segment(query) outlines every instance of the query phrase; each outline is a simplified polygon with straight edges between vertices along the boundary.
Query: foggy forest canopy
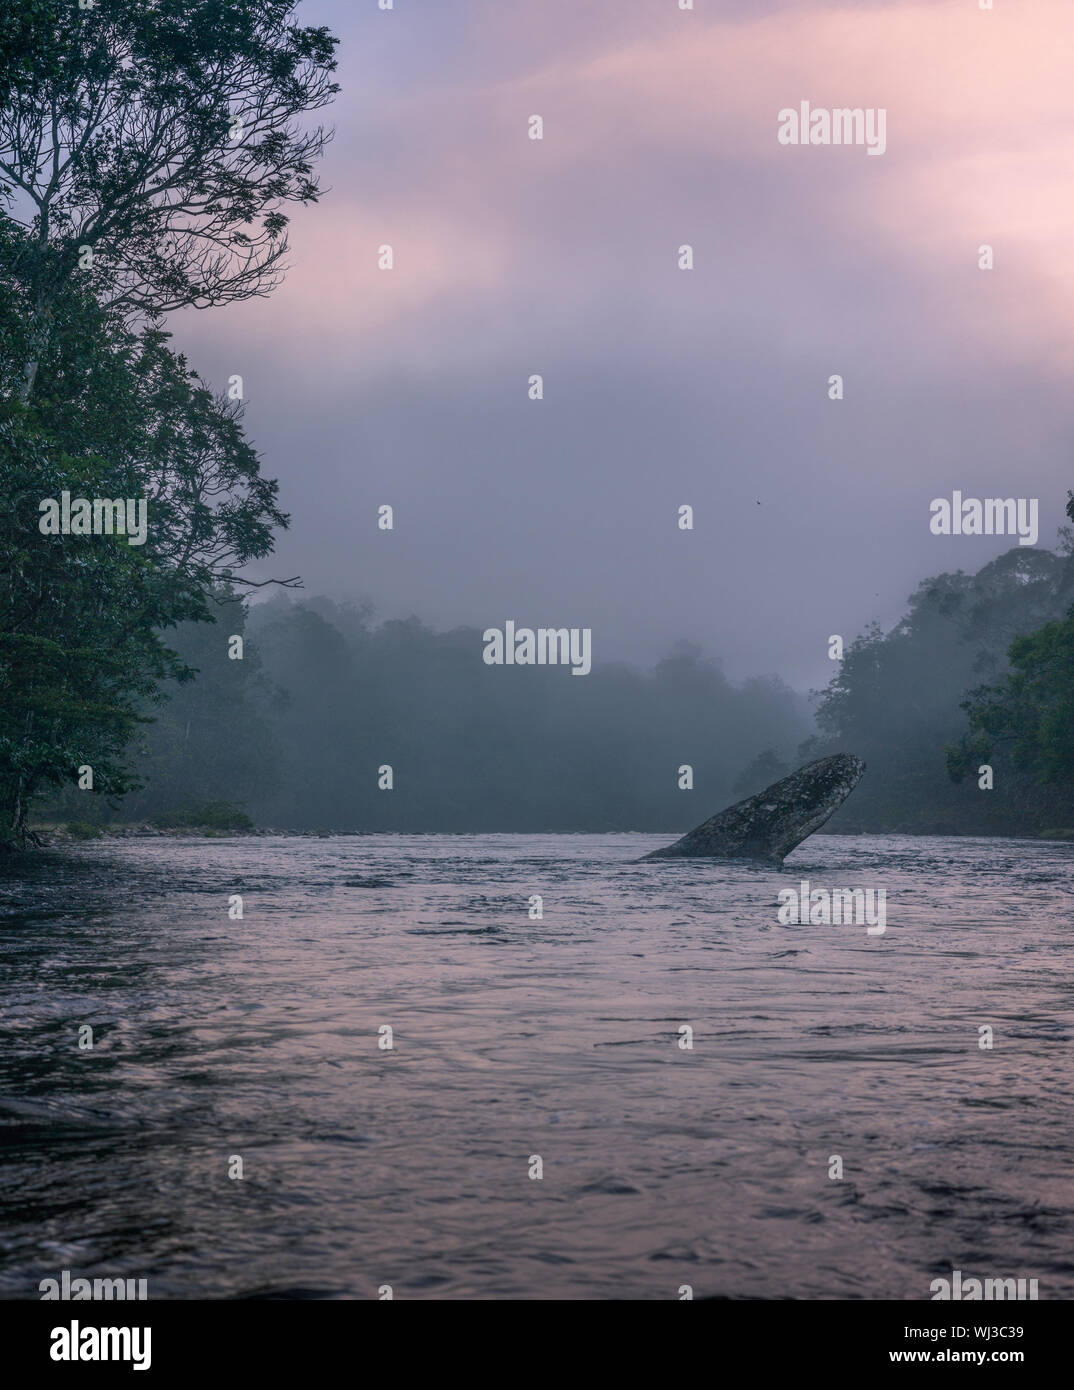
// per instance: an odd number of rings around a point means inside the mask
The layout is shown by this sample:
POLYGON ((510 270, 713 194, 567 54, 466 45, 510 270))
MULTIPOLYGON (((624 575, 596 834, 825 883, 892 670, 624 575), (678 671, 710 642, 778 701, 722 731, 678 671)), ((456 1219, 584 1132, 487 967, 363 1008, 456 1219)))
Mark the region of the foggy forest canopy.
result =
MULTIPOLYGON (((806 759, 846 749, 866 758, 870 771, 830 828, 953 833, 1034 833, 1074 825, 1070 738, 1074 660, 1074 563, 1067 535, 1061 554, 1016 546, 974 574, 949 573, 924 581, 910 598, 906 615, 886 634, 874 626, 849 644, 828 688, 809 699, 770 675, 734 684, 697 647, 682 641, 653 670, 599 664, 582 680, 557 667, 489 667, 482 663, 480 628, 435 632, 417 620, 378 622, 369 608, 287 593, 249 606, 236 596, 216 611, 216 623, 184 623, 169 640, 197 679, 177 686, 136 737, 131 758, 146 785, 110 805, 98 801, 95 818, 173 824, 215 803, 241 807, 259 825, 301 831, 582 831, 686 829, 732 800, 758 791, 806 759), (244 637, 243 660, 228 659, 228 638, 244 637), (978 770, 993 766, 993 788, 981 789, 978 770), (679 789, 683 765, 692 767, 692 790, 679 789), (392 790, 379 787, 384 765, 392 767, 392 790)), ((88 798, 73 790, 49 814, 85 817, 88 798)))

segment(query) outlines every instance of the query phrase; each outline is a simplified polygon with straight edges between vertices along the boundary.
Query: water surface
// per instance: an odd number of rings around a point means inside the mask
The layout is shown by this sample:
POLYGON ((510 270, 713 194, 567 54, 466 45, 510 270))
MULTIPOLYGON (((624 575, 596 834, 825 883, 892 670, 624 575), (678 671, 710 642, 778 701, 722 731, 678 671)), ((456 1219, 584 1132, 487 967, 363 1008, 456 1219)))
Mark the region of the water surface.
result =
POLYGON ((0 869, 0 1295, 36 1298, 38 1280, 60 1274, 148 1277, 150 1297, 373 1297, 387 1283, 398 1298, 674 1298, 687 1283, 697 1296, 924 1299, 940 1274, 1037 1277, 1042 1299, 1074 1296, 1072 1009, 1074 1002, 1074 845, 1009 840, 813 836, 780 870, 689 861, 633 862, 675 836, 613 834, 112 840, 18 859, 0 869), (777 924, 777 891, 804 878, 816 886, 885 888, 888 929, 777 924), (230 896, 242 895, 244 920, 228 920, 230 896), (83 1024, 94 1029, 93 1051, 77 1046, 83 1024), (377 1046, 382 1024, 394 1030, 392 1051, 377 1046), (842 1156, 844 1180, 829 1179, 831 1156, 842 1156), (681 1024, 693 1028, 693 1050, 679 1047, 681 1024), (983 1025, 995 1030, 992 1050, 978 1047, 983 1025), (543 919, 529 917, 532 894, 543 897, 543 919), (228 1178, 231 1157, 242 1157, 244 1178, 228 1178))

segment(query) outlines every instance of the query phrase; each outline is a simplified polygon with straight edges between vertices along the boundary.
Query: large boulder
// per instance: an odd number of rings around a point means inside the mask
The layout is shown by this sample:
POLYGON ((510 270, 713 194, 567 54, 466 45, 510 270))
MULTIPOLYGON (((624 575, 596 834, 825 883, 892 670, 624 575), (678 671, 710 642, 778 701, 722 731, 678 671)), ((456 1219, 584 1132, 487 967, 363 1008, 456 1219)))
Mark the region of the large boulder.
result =
POLYGON ((862 759, 850 754, 837 754, 808 764, 759 793, 715 815, 671 845, 643 857, 649 859, 684 857, 730 858, 750 859, 779 864, 794 848, 823 825, 857 785, 867 766, 862 759))

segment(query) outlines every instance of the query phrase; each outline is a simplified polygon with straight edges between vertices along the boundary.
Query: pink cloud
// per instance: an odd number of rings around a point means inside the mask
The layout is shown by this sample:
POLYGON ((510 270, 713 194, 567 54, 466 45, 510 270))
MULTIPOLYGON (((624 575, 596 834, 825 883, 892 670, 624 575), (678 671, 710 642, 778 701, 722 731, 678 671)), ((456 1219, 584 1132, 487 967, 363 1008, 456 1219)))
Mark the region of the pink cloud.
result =
MULTIPOLYGON (((848 331, 847 304, 834 311, 830 329, 807 287, 816 246, 846 265, 848 278, 868 275, 921 315, 917 351, 940 355, 991 335, 1014 357, 1069 366, 1068 325, 1074 304, 1074 272, 1067 249, 1074 210, 1074 147, 1069 138, 1074 22, 1068 0, 981 11, 965 0, 848 9, 804 7, 752 20, 636 9, 617 24, 618 6, 604 7, 578 44, 545 42, 534 70, 517 76, 518 54, 535 16, 499 9, 492 41, 511 49, 513 76, 401 98, 377 126, 393 133, 393 167, 383 171, 364 153, 352 178, 345 148, 336 154, 335 192, 296 230, 296 264, 283 295, 289 316, 336 344, 376 337, 385 352, 442 352, 428 340, 452 329, 439 309, 462 303, 494 326, 506 300, 534 286, 536 318, 556 307, 557 323, 577 326, 600 312, 601 295, 628 294, 656 318, 669 288, 643 259, 645 239, 673 238, 677 187, 695 219, 691 235, 718 241, 739 277, 733 286, 712 275, 676 312, 700 320, 718 303, 744 324, 766 298, 804 307, 837 340, 848 331), (888 153, 873 159, 860 149, 786 148, 776 142, 777 111, 805 99, 822 106, 882 106, 887 109, 888 153), (976 269, 977 246, 994 245, 997 269, 989 275, 976 269), (377 247, 393 244, 397 269, 377 270, 377 247), (530 114, 545 118, 545 140, 525 138, 530 114), (798 241, 805 252, 782 263, 779 250, 798 241), (741 191, 762 184, 767 192, 754 206, 741 191)), ((343 130, 341 139, 362 148, 363 131, 343 130)))

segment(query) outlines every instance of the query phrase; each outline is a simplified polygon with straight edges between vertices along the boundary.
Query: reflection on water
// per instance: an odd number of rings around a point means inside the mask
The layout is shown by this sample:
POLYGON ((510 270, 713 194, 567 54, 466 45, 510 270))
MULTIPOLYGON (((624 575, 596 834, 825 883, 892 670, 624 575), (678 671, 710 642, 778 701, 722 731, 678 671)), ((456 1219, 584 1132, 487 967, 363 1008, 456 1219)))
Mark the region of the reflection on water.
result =
POLYGON ((1037 1277, 1042 1299, 1074 1296, 1071 1159, 1074 846, 1016 841, 815 836, 780 870, 685 861, 633 862, 672 836, 395 836, 110 842, 39 855, 0 869, 0 1203, 0 1295, 36 1298, 39 1279, 75 1274, 148 1277, 150 1297, 372 1297, 387 1283, 398 1297, 675 1298, 684 1283, 697 1295, 928 1299, 931 1280, 946 1273, 1037 1277), (777 892, 803 878, 816 886, 885 888, 888 931, 776 924, 777 892), (244 920, 228 920, 230 896, 242 895, 244 920), (93 1027, 93 1051, 78 1049, 80 1025, 93 1027), (245 1178, 228 1179, 230 1157, 242 1156, 245 1178), (831 1156, 843 1157, 844 1180, 828 1178, 831 1156), (543 919, 530 920, 530 895, 543 896, 543 919), (377 1046, 382 1024, 393 1029, 394 1049, 377 1046), (978 1047, 981 1027, 994 1029, 993 1050, 978 1047), (679 1047, 682 1024, 693 1028, 693 1050, 679 1047), (530 1179, 532 1155, 543 1159, 543 1179, 530 1179))

